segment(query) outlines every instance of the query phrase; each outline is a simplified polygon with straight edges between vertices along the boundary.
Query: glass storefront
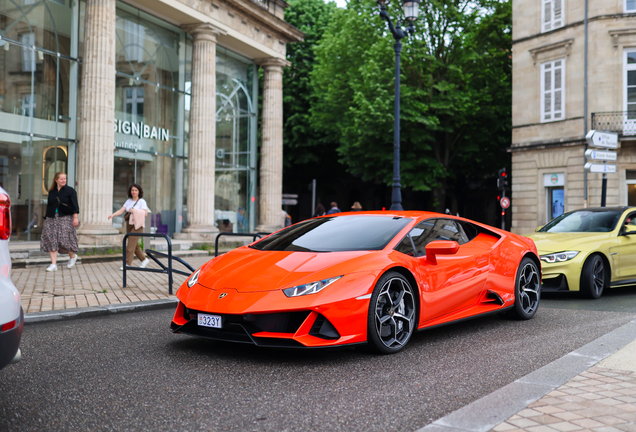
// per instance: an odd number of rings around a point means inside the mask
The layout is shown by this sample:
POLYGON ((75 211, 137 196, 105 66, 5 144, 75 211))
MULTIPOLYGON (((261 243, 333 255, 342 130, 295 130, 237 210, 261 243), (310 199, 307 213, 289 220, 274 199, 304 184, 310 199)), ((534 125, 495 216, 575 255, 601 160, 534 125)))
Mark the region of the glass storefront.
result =
POLYGON ((254 95, 258 92, 254 87, 257 82, 256 67, 254 63, 220 47, 217 47, 216 72, 217 111, 216 136, 215 207, 217 224, 220 231, 251 232, 255 225, 255 205, 254 201, 256 180, 256 111, 254 95))
MULTIPOLYGON (((49 187, 56 171, 68 172, 69 185, 75 185, 78 92, 81 63, 84 3, 73 0, 0 0, 0 185, 9 192, 13 205, 13 240, 39 240, 49 187)), ((118 1, 116 23, 116 58, 115 139, 113 211, 122 207, 130 184, 139 183, 144 190, 144 196, 151 210, 147 223, 152 232, 165 233, 171 236, 183 228, 187 219, 187 162, 189 134, 192 46, 191 37, 181 29, 118 1)), ((222 231, 253 231, 255 224, 256 142, 257 69, 253 62, 217 46, 217 111, 215 217, 222 231)), ((113 226, 123 230, 123 218, 113 218, 113 226)))
MULTIPOLYGON (((133 183, 140 183, 152 214, 149 221, 153 231, 170 235, 181 231, 187 219, 187 164, 190 103, 192 45, 190 38, 184 31, 123 3, 118 3, 117 16, 117 70, 115 128, 115 184, 113 210, 120 208, 125 200, 128 187, 133 183)), ((256 182, 256 108, 254 103, 256 67, 254 63, 221 47, 217 47, 217 116, 215 218, 220 231, 252 231, 255 224, 253 195, 256 182)), ((113 221, 115 227, 123 229, 122 219, 113 221)))
MULTIPOLYGON (((191 42, 184 31, 123 3, 117 3, 116 52, 115 143, 113 211, 119 209, 126 200, 129 186, 136 182, 143 188, 145 200, 151 210, 148 221, 152 231, 171 235, 182 230, 186 201, 182 192, 183 188, 185 148, 186 120, 185 112, 186 82, 191 63, 191 42)), ((123 217, 113 219, 113 226, 123 230, 123 217)))
POLYGON ((0 0, 0 184, 9 194, 12 200, 13 240, 39 240, 48 191, 56 171, 68 172, 69 184, 74 184, 75 172, 76 116, 78 80, 78 27, 79 5, 71 0, 0 0))

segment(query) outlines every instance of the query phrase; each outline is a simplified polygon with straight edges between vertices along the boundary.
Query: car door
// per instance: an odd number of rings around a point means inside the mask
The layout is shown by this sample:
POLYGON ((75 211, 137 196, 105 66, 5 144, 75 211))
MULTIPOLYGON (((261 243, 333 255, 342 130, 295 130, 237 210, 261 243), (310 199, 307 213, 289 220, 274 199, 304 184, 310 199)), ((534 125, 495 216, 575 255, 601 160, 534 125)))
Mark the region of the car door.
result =
POLYGON ((432 320, 468 307, 476 302, 487 280, 489 257, 488 251, 473 245, 460 223, 452 219, 437 218, 424 221, 419 224, 409 233, 415 252, 421 279, 424 283, 421 301, 422 306, 421 311, 422 322, 432 320), (426 259, 425 250, 426 245, 435 240, 447 240, 456 241, 460 246, 458 252, 452 255, 436 255, 436 265, 426 259))
POLYGON ((610 253, 613 260, 616 264, 614 273, 617 280, 627 280, 636 279, 636 235, 623 235, 624 226, 629 225, 632 227, 636 226, 636 211, 627 215, 621 222, 621 229, 618 236, 616 245, 610 249, 610 253))

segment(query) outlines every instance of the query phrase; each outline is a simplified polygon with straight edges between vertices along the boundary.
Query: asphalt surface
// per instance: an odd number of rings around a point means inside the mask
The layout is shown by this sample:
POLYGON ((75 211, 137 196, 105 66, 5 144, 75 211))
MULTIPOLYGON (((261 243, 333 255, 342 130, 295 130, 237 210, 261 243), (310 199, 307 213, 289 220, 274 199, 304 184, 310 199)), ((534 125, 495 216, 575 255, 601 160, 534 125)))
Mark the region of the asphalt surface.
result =
POLYGON ((168 326, 173 311, 163 310, 27 325, 22 343, 23 360, 0 371, 0 430, 133 430, 340 431, 395 431, 416 430, 526 375, 634 319, 636 311, 614 312, 563 308, 570 302, 547 298, 534 319, 523 322, 506 320, 495 316, 474 320, 416 334, 403 352, 389 356, 372 355, 362 350, 284 351, 221 343, 169 333, 168 326), (562 301, 558 310, 552 303, 562 301))

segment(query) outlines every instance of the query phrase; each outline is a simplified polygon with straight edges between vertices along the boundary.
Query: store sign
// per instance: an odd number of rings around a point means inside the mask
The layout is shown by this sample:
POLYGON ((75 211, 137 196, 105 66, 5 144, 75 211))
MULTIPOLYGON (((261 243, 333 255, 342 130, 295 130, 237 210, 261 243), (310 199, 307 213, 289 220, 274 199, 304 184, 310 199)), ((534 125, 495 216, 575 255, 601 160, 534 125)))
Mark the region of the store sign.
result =
POLYGON ((565 173, 552 173, 548 174, 544 174, 544 186, 547 187, 551 187, 564 186, 565 184, 565 173))
POLYGON ((114 124, 114 131, 117 133, 121 133, 125 135, 130 135, 145 139, 157 139, 163 141, 170 141, 170 132, 168 129, 152 127, 142 122, 135 123, 128 121, 123 121, 115 119, 114 124))

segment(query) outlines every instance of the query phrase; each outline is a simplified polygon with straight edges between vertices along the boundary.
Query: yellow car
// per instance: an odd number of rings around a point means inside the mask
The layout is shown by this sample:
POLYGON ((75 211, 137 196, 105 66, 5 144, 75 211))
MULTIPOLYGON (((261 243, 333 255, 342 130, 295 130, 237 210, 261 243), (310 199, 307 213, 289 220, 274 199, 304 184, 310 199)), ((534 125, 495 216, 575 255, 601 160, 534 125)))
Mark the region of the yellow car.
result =
POLYGON ((534 240, 542 262, 542 292, 579 291, 585 297, 595 299, 600 297, 605 289, 628 285, 636 285, 636 207, 603 207, 582 209, 569 212, 555 218, 532 234, 526 236, 534 240))

